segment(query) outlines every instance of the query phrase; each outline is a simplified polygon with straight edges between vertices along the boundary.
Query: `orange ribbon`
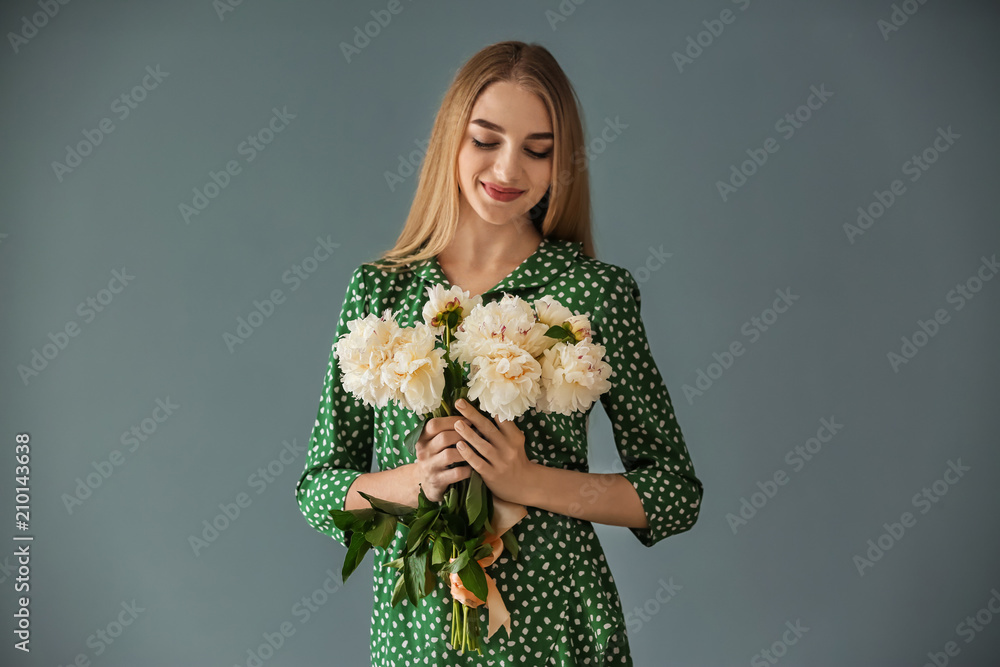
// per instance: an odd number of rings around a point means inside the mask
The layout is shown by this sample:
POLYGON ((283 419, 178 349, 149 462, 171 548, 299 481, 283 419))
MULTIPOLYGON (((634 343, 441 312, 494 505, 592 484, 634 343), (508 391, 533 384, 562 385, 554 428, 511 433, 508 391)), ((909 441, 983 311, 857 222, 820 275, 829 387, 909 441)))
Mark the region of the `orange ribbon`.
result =
MULTIPOLYGON (((473 609, 485 604, 489 611, 487 640, 502 626, 506 628, 509 637, 510 635, 510 615, 497 588, 494 580, 489 574, 485 575, 488 591, 487 599, 485 603, 465 587, 457 573, 450 573, 451 595, 461 603, 473 609)), ((527 515, 527 509, 524 505, 516 504, 494 497, 493 502, 494 515, 492 525, 498 533, 494 534, 486 530, 484 543, 492 545, 492 553, 478 561, 485 571, 488 566, 493 564, 503 551, 502 535, 527 515)))

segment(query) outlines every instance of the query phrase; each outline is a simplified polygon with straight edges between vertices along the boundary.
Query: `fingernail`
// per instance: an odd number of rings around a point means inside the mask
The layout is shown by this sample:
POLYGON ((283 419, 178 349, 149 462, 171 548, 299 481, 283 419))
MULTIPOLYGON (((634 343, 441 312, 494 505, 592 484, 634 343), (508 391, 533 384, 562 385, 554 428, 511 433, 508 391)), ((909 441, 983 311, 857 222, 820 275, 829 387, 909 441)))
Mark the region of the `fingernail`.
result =
POLYGON ((460 401, 457 401, 457 406, 461 408, 465 408, 468 405, 466 401, 462 399, 458 400, 460 401))

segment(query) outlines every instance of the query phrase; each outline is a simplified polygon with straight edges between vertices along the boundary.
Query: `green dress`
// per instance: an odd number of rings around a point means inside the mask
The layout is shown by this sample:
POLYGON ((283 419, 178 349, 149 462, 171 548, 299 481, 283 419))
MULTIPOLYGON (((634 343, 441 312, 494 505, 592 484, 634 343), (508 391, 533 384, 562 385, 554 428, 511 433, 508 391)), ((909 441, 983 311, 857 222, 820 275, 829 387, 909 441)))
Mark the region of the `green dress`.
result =
MULTIPOLYGON (((481 665, 507 666, 632 665, 619 593, 592 523, 530 506, 527 515, 513 529, 521 549, 516 561, 505 551, 486 571, 493 577, 511 615, 511 637, 503 627, 487 640, 487 609, 469 610, 480 615, 482 656, 470 651, 460 655, 449 646, 452 602, 445 580, 415 607, 404 598, 395 608, 389 604, 397 571, 381 565, 401 555, 407 529, 401 525, 389 550, 374 549, 374 599, 370 629, 371 662, 374 667, 481 665)), ((498 300, 507 292, 530 302, 549 294, 573 312, 590 314, 593 342, 603 344, 614 374, 608 379, 614 387, 599 398, 610 420, 625 476, 636 489, 650 527, 630 530, 645 547, 691 528, 699 514, 703 488, 695 473, 664 382, 651 355, 641 317, 639 288, 629 270, 585 256, 580 243, 544 237, 536 251, 483 296, 483 302, 498 300)), ((342 388, 340 368, 331 351, 304 471, 296 487, 296 498, 309 525, 347 546, 345 536, 328 515, 329 508, 342 508, 349 487, 360 474, 370 471, 374 451, 382 471, 415 461, 403 443, 407 434, 423 425, 419 416, 390 402, 384 410, 365 406, 342 388)), ((397 274, 364 263, 352 273, 333 341, 348 332, 347 321, 392 308, 401 327, 420 322, 428 285, 451 287, 434 257, 397 274)), ((515 422, 525 434, 527 458, 545 465, 587 472, 589 411, 566 416, 529 410, 515 422)), ((344 550, 330 554, 341 565, 344 550)))

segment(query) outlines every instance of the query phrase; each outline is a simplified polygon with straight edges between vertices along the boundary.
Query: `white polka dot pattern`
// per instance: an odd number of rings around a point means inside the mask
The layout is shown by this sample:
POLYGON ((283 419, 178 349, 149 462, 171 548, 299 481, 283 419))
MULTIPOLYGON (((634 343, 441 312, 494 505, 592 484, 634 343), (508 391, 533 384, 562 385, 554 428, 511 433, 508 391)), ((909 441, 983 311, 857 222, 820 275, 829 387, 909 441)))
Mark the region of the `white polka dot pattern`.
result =
MULTIPOLYGON (((370 639, 373 666, 444 665, 632 665, 619 594, 592 523, 529 506, 527 516, 513 528, 522 550, 516 562, 505 551, 490 570, 511 614, 511 640, 502 629, 490 639, 481 638, 483 654, 459 655, 448 646, 452 602, 443 583, 416 608, 404 599, 395 609, 390 604, 396 571, 381 565, 401 555, 407 532, 402 527, 387 550, 374 550, 373 606, 370 639)), ((549 294, 573 311, 590 313, 594 340, 606 346, 606 357, 613 368, 612 389, 601 397, 625 471, 645 510, 649 528, 630 530, 645 547, 691 528, 698 517, 703 488, 695 473, 665 386, 650 352, 641 316, 639 288, 629 270, 582 255, 579 243, 545 238, 534 253, 482 297, 484 301, 499 300, 505 291, 531 301, 549 294)), ((341 507, 353 479, 370 469, 374 453, 381 469, 391 469, 414 460, 402 443, 409 431, 423 425, 413 413, 393 405, 379 410, 362 405, 340 387, 340 370, 331 352, 305 469, 296 488, 296 498, 309 524, 347 546, 345 535, 332 523, 327 510, 341 507)), ((360 265, 351 276, 334 340, 347 331, 348 320, 392 308, 403 327, 420 320, 427 285, 450 285, 434 258, 407 271, 392 273, 374 265, 360 265)), ((528 459, 544 464, 587 472, 589 412, 566 416, 528 411, 516 423, 525 434, 528 459)), ((487 612, 479 608, 481 626, 486 629, 487 612)))

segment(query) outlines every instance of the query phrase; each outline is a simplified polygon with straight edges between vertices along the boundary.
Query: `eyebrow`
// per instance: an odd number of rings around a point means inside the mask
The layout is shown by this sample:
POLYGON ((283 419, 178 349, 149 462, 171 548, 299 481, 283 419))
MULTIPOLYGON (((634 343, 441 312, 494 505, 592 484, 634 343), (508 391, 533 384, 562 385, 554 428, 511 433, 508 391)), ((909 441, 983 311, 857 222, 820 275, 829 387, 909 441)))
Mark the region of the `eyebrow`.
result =
MULTIPOLYGON (((484 119, 473 119, 470 123, 505 135, 505 131, 501 126, 484 119)), ((526 137, 526 140, 534 140, 553 139, 554 137, 552 132, 538 132, 530 134, 526 137)))

